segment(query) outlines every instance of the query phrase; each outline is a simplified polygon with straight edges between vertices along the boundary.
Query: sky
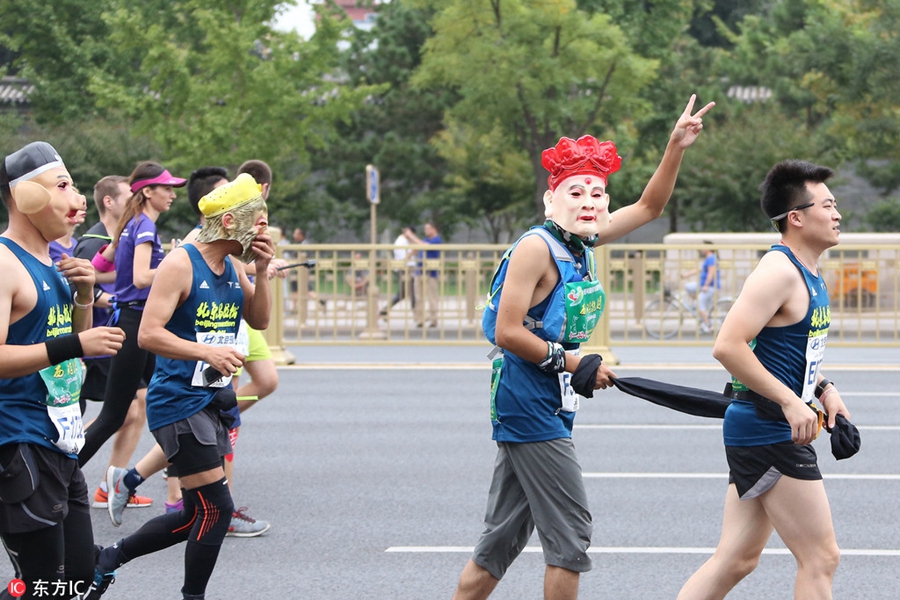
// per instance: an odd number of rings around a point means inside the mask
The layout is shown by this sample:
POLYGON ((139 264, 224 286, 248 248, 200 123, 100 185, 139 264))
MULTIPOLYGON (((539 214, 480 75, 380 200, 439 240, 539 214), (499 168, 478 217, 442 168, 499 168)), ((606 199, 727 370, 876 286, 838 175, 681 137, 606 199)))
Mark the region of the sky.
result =
POLYGON ((298 0, 297 5, 289 7, 276 21, 274 25, 276 29, 284 31, 296 30, 301 37, 308 39, 312 36, 315 30, 314 19, 314 13, 310 4, 305 0, 298 0))

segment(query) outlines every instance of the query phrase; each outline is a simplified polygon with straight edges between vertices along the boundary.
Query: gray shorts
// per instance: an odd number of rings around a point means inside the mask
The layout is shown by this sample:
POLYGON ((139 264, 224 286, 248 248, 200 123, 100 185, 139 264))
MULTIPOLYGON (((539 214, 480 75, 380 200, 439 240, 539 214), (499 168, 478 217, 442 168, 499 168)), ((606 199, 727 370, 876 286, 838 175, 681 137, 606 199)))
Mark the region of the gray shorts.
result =
POLYGON ((591 560, 587 553, 591 541, 592 519, 588 507, 581 468, 577 460, 571 438, 528 443, 498 443, 498 453, 488 499, 484 530, 475 549, 472 560, 499 580, 525 547, 534 529, 538 531, 546 564, 578 572, 591 570, 591 560))
POLYGON ((185 476, 208 470, 221 464, 222 457, 233 451, 227 430, 219 416, 220 410, 205 408, 185 419, 159 428, 151 432, 170 462, 175 465, 179 476, 185 476))

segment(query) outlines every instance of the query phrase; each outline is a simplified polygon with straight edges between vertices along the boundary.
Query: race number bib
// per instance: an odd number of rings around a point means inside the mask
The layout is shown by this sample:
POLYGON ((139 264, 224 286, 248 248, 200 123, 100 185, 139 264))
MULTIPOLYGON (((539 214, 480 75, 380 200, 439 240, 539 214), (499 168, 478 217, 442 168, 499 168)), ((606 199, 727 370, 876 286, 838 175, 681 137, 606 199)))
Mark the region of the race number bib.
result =
POLYGON ((236 340, 236 349, 245 356, 248 356, 250 352, 250 344, 248 327, 243 318, 240 322, 236 340))
POLYGON ((824 355, 827 341, 827 328, 825 332, 818 335, 811 335, 808 339, 806 353, 806 378, 804 382, 801 398, 806 403, 812 403, 815 399, 815 389, 818 379, 818 375, 824 355))
POLYGON ((84 378, 82 362, 78 359, 72 358, 55 365, 41 369, 39 373, 47 388, 46 403, 48 415, 57 430, 57 439, 52 441, 60 450, 68 454, 77 454, 84 445, 84 428, 79 403, 82 383, 84 378))
MULTIPOLYGON (((571 373, 564 372, 558 374, 561 398, 561 406, 559 410, 563 412, 574 412, 578 410, 580 406, 580 401, 583 397, 575 392, 571 385, 571 373)), ((577 356, 580 353, 578 349, 568 351, 577 356)))
MULTIPOLYGON (((198 361, 195 366, 193 375, 191 385, 199 387, 220 388, 226 387, 231 381, 232 377, 230 373, 222 376, 212 381, 209 380, 209 375, 204 373, 211 367, 206 361, 198 361)), ((218 347, 232 347, 241 351, 238 346, 237 337, 233 332, 196 332, 197 342, 204 345, 218 347)))

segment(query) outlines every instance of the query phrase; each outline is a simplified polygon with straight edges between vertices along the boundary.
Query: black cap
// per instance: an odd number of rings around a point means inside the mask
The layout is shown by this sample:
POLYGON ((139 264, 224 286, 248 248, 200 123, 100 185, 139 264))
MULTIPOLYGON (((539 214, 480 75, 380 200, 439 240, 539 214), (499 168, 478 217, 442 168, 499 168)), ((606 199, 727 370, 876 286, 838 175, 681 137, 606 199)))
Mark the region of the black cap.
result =
POLYGON ((44 172, 53 168, 65 166, 60 156, 48 142, 38 141, 29 144, 6 157, 4 162, 8 179, 8 185, 12 187, 22 180, 29 180, 44 172))

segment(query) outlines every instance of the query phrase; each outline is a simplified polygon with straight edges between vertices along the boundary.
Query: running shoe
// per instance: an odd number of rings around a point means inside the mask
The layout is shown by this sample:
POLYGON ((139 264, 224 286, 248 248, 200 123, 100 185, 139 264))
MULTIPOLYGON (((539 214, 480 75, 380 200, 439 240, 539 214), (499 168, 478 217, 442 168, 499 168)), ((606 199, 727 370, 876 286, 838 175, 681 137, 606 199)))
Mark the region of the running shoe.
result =
POLYGON ((116 571, 103 573, 95 568, 94 579, 85 592, 77 597, 81 600, 98 600, 105 592, 111 583, 115 583, 116 571))
MULTIPOLYGON (((139 508, 151 506, 153 501, 150 497, 141 496, 136 494, 136 492, 132 492, 128 499, 126 507, 129 508, 139 508)), ((108 496, 107 492, 98 487, 95 493, 92 505, 93 508, 108 508, 108 496)))
POLYGON ((226 536, 237 537, 253 537, 261 535, 270 528, 270 524, 266 521, 253 519, 244 513, 249 509, 246 507, 242 507, 233 512, 231 523, 226 536))
POLYGON ((164 502, 165 506, 165 512, 167 513, 178 512, 183 510, 183 497, 174 503, 170 503, 167 501, 164 502))
POLYGON ((128 473, 127 469, 110 466, 107 471, 106 478, 108 493, 108 500, 107 507, 109 516, 113 525, 119 527, 123 521, 123 512, 128 503, 130 497, 133 492, 126 487, 123 481, 124 476, 128 473))

